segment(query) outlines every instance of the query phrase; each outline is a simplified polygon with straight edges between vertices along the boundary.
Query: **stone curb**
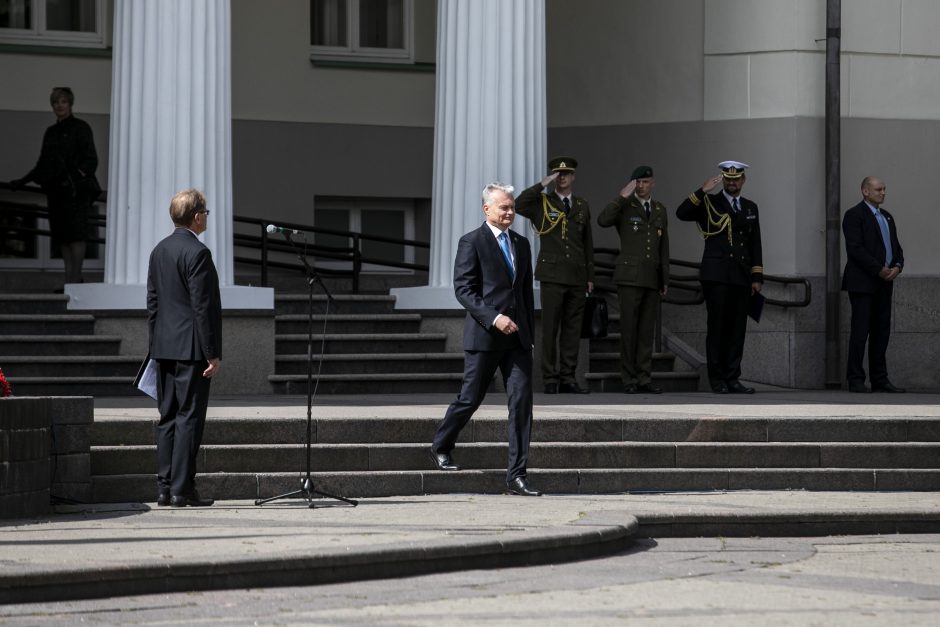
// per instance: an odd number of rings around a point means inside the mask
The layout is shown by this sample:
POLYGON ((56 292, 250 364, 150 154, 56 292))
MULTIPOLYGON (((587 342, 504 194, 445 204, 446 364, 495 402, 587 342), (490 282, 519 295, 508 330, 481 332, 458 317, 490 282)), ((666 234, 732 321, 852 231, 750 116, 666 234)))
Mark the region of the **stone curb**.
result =
POLYGON ((357 548, 351 551, 344 548, 307 552, 297 556, 270 556, 252 559, 239 558, 181 561, 170 563, 145 563, 104 568, 54 570, 0 577, 0 604, 42 602, 172 592, 323 584, 485 568, 501 568, 577 560, 615 553, 629 547, 638 527, 636 517, 620 514, 613 523, 611 512, 590 513, 570 525, 526 531, 518 537, 469 539, 461 538, 425 543, 409 542, 357 548))

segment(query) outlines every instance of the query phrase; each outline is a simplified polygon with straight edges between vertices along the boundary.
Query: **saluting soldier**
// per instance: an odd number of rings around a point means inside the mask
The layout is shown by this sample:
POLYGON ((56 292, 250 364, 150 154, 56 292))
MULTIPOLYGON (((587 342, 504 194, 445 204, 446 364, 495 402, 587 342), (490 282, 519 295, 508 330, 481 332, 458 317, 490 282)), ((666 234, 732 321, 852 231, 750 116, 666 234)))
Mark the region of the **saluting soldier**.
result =
POLYGON ((749 165, 735 161, 725 161, 719 164, 721 174, 708 179, 677 208, 677 216, 680 220, 696 222, 705 242, 700 272, 707 313, 706 353, 708 376, 714 393, 754 393, 754 389, 739 382, 750 296, 761 291, 763 283, 762 253, 758 205, 740 194, 746 181, 745 170, 749 165), (724 188, 720 192, 710 194, 720 185, 724 188))
POLYGON ((550 174, 534 185, 522 191, 515 200, 517 213, 531 220, 540 238, 540 249, 534 277, 541 282, 540 292, 542 318, 541 367, 545 394, 566 393, 587 394, 588 390, 581 388, 575 379, 586 293, 593 291, 594 269, 590 208, 586 200, 572 194, 577 162, 573 157, 561 156, 549 160, 550 174), (543 192, 553 183, 555 189, 549 193, 543 192))
POLYGON ((658 304, 668 288, 669 266, 669 246, 666 207, 651 197, 655 184, 652 167, 640 166, 633 170, 630 180, 615 199, 608 203, 596 220, 601 227, 615 227, 620 237, 620 251, 616 259, 613 279, 617 287, 620 306, 620 335, 621 375, 625 393, 633 394, 640 392, 658 394, 663 390, 652 382, 653 335, 658 304))

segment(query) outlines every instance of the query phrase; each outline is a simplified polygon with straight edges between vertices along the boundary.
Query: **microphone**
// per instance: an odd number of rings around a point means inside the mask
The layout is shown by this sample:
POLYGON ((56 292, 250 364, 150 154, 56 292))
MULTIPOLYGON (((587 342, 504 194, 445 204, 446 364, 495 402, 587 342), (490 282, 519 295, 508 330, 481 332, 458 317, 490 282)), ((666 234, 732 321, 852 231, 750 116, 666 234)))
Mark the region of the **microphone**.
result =
POLYGON ((294 229, 290 229, 272 224, 268 224, 266 228, 267 233, 280 233, 288 235, 297 235, 301 233, 301 231, 294 229))

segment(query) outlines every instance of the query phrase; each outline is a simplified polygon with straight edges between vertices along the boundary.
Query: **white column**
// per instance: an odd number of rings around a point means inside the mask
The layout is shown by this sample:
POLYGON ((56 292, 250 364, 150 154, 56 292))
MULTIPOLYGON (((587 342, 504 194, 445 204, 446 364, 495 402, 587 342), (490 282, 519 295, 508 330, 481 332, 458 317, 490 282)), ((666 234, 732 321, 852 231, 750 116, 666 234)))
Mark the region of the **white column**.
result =
POLYGON ((211 249, 223 289, 223 307, 266 308, 273 305, 273 291, 230 287, 234 284, 233 262, 231 137, 230 0, 115 0, 106 247, 104 284, 92 285, 82 284, 68 285, 71 309, 143 309, 149 256, 154 245, 174 229, 167 209, 174 192, 193 186, 205 192, 210 213, 207 232, 200 238, 211 249))
MULTIPOLYGON (((543 178, 546 159, 545 32, 544 0, 439 0, 434 158, 429 287, 394 289, 398 308, 459 308, 453 293, 453 265, 458 237, 482 224, 481 191, 486 184, 495 180, 514 185, 518 191, 543 178)), ((526 220, 518 217, 513 228, 533 240, 532 229, 526 220)))

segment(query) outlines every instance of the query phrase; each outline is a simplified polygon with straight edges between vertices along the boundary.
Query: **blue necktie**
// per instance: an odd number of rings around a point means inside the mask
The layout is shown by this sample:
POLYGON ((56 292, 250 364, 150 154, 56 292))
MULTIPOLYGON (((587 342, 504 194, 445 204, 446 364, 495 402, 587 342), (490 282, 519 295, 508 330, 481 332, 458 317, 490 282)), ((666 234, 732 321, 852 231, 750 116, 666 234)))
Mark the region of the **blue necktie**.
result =
POLYGON ((499 246, 503 254, 505 262, 509 271, 511 279, 514 281, 514 268, 509 243, 509 239, 507 234, 504 230, 498 237, 499 246))
POLYGON ((737 214, 739 211, 738 197, 734 197, 732 201, 732 207, 733 213, 737 214))
POLYGON ((890 233, 887 219, 880 210, 876 209, 875 212, 875 216, 880 228, 883 241, 886 253, 885 266, 890 266, 891 262, 893 259, 893 252, 891 244, 890 233))

